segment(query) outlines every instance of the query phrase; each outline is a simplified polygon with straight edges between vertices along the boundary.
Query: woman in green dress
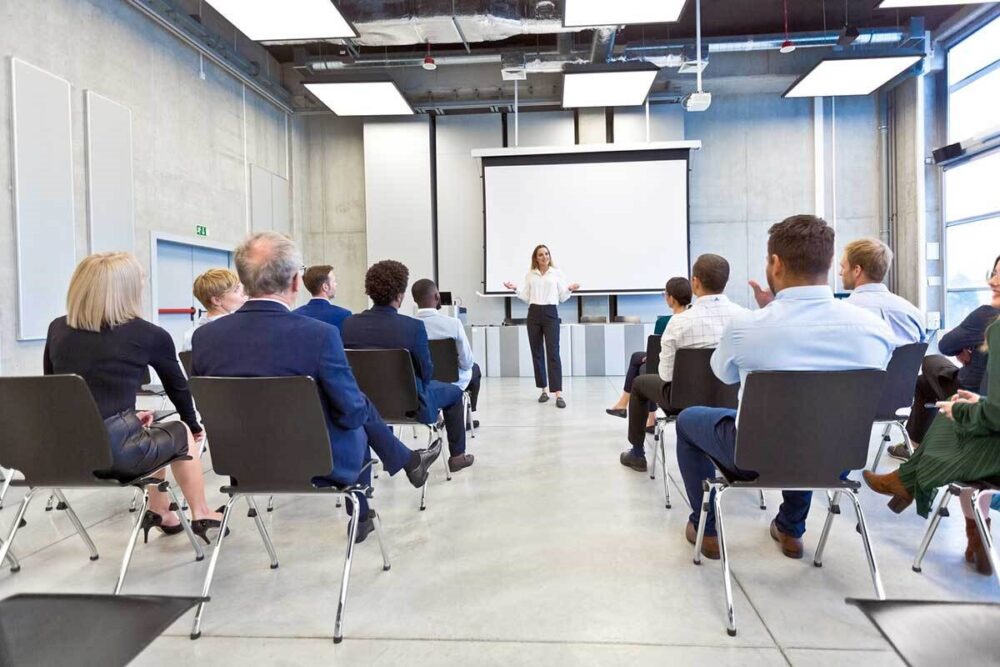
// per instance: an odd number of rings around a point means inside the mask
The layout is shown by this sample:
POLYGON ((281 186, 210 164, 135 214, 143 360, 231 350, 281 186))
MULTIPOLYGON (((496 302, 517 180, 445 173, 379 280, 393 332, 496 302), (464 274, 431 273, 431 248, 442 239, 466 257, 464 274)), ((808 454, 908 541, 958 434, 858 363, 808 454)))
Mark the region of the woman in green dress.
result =
MULTIPOLYGON (((985 346, 993 350, 987 361, 988 384, 986 397, 962 390, 949 400, 937 403, 940 413, 946 419, 936 418, 923 442, 910 459, 891 474, 878 475, 865 471, 864 477, 868 486, 878 493, 894 496, 888 506, 898 514, 916 499, 918 513, 925 517, 929 514, 937 487, 950 483, 1000 477, 1000 321, 995 321, 987 328, 985 346)), ((982 574, 992 574, 992 569, 975 525, 970 492, 960 498, 966 521, 967 544, 966 559, 982 574)), ((1000 308, 1000 256, 988 276, 994 308, 1000 308)), ((981 497, 980 510, 984 517, 988 517, 990 496, 981 497)))

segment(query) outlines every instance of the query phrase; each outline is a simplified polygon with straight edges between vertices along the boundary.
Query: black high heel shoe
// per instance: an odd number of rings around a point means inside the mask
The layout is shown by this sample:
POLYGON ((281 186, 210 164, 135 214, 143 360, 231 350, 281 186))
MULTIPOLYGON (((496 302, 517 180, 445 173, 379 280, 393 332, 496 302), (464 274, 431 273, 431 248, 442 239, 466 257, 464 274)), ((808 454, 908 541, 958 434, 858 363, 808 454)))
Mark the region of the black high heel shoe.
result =
POLYGON ((156 528, 166 535, 173 535, 178 534, 184 530, 180 523, 172 526, 166 526, 162 524, 163 520, 163 516, 150 510, 147 510, 141 522, 140 528, 143 530, 144 538, 144 543, 148 543, 148 535, 151 529, 156 528))
MULTIPOLYGON (((207 519, 196 520, 191 522, 191 527, 193 532, 204 540, 209 545, 211 541, 207 534, 209 530, 221 528, 221 520, 207 519)), ((225 511, 225 506, 220 506, 216 511, 221 513, 225 511)), ((228 526, 225 532, 225 536, 230 535, 230 530, 228 526)))

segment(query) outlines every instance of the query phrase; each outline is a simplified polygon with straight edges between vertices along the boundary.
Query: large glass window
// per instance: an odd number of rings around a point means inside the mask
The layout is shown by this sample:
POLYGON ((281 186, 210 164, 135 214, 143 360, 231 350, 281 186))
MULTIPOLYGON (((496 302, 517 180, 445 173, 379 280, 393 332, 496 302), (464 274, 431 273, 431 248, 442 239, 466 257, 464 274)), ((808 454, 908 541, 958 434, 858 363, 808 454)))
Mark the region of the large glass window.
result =
MULTIPOLYGON (((953 327, 978 306, 989 302, 991 296, 986 277, 1000 251, 1000 148, 950 165, 944 173, 944 235, 946 270, 945 327, 953 327)), ((992 128, 1000 127, 1000 18, 996 18, 949 49, 947 58, 948 98, 948 141, 958 142, 982 135, 992 128)))

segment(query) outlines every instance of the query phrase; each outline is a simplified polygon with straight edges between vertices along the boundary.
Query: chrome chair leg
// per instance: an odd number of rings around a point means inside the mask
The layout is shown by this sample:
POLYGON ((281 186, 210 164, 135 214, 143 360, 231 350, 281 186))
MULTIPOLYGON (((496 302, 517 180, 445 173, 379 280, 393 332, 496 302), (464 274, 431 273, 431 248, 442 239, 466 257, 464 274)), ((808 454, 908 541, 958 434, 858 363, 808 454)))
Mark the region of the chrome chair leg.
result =
POLYGON ((379 479, 379 474, 378 469, 382 462, 378 459, 373 459, 372 466, 372 475, 373 479, 379 479))
POLYGON ((995 577, 1000 584, 1000 559, 997 554, 989 528, 986 524, 978 503, 979 497, 985 493, 992 495, 992 492, 979 490, 973 490, 972 499, 972 505, 974 517, 982 543, 985 549, 995 577))
POLYGON ((767 507, 763 489, 759 489, 759 506, 762 511, 766 511, 767 507))
POLYGON ((142 491, 142 498, 139 511, 136 516, 135 520, 121 565, 119 575, 113 592, 114 596, 120 594, 134 550, 149 501, 148 490, 144 488, 142 491))
POLYGON ((0 509, 3 509, 4 500, 9 489, 14 475, 14 469, 6 469, 0 468, 3 472, 3 484, 1 489, 0 487, 0 509))
POLYGON ((654 440, 652 456, 652 461, 648 467, 648 471, 650 479, 655 480, 656 465, 657 465, 659 454, 659 446, 660 440, 654 436, 654 440))
POLYGON ((864 546, 872 580, 875 591, 876 598, 880 600, 885 600, 885 594, 878 568, 870 540, 864 515, 857 492, 853 490, 845 493, 852 502, 855 509, 862 540, 864 546))
POLYGON ((46 503, 45 510, 47 512, 52 511, 55 503, 55 494, 51 492, 46 503))
POLYGON ((65 505, 67 515, 75 529, 87 546, 90 553, 90 560, 95 561, 99 559, 99 554, 95 545, 84 526, 61 490, 55 490, 54 493, 60 502, 65 505))
POLYGON ((898 423, 893 421, 894 422, 886 422, 883 427, 880 443, 877 452, 870 469, 871 472, 875 472, 883 456, 888 443, 890 439, 890 435, 893 424, 898 423))
POLYGON ((192 631, 190 636, 192 640, 197 639, 201 634, 201 626, 204 609, 208 599, 213 578, 227 529, 232 507, 238 496, 234 495, 226 503, 220 530, 206 574, 201 595, 202 600, 197 607, 192 631))
POLYGON ((193 531, 183 508, 178 503, 178 499, 174 489, 166 480, 159 485, 169 496, 171 500, 171 504, 173 508, 181 507, 180 511, 175 509, 175 513, 184 531, 196 554, 196 561, 201 562, 204 558, 204 552, 201 545, 193 531))
POLYGON ((138 502, 141 492, 139 489, 135 489, 129 507, 129 512, 132 513, 136 511, 137 506, 138 502))
POLYGON ((701 565, 701 554, 704 535, 712 489, 715 485, 707 480, 703 480, 703 493, 701 501, 701 508, 696 540, 694 548, 694 556, 693 561, 695 565, 701 565))
MULTIPOLYGON (((267 512, 273 512, 274 504, 274 495, 270 496, 269 497, 266 509, 267 512)), ((254 507, 256 510, 255 506, 254 507)))
POLYGON ((443 453, 440 457, 442 461, 446 471, 446 481, 451 481, 452 477, 450 466, 448 462, 448 456, 443 453))
POLYGON ((20 570, 20 564, 11 551, 12 544, 28 506, 33 498, 35 493, 35 489, 29 488, 19 506, 6 539, 0 547, 0 563, 7 559, 11 564, 11 572, 16 572, 20 570))
POLYGON ((334 634, 334 643, 339 643, 343 640, 342 632, 343 618, 345 610, 352 561, 359 521, 359 510, 361 498, 347 493, 344 497, 345 501, 352 509, 346 554, 335 621, 334 634))
POLYGON ((724 535, 724 526, 721 500, 728 487, 721 487, 716 492, 714 502, 716 527, 721 559, 727 606, 727 634, 732 637, 737 635, 730 567, 727 547, 724 535))
POLYGON ((815 567, 822 567, 822 559, 824 550, 835 515, 840 513, 839 501, 840 495, 840 491, 834 491, 831 495, 828 491, 828 512, 821 535, 819 539, 815 554, 813 563, 815 567))
POLYGON ((947 506, 953 494, 949 487, 945 486, 939 493, 939 499, 935 507, 934 513, 930 520, 926 531, 923 537, 912 565, 912 570, 918 573, 922 571, 922 561, 936 532, 943 517, 948 515, 947 510, 947 506))
POLYGON ((335 503, 336 508, 341 508, 342 506, 342 502, 340 497, 339 494, 336 498, 336 505, 335 503))
POLYGON ((914 448, 912 442, 905 425, 905 421, 898 421, 894 423, 898 426, 903 437, 903 442, 905 445, 909 454, 912 455, 914 452, 914 448))
MULTIPOLYGON (((274 546, 261 516, 258 510, 253 496, 247 495, 245 497, 254 519, 256 526, 261 537, 270 559, 270 568, 275 569, 279 567, 279 563, 274 546)), ((272 501, 274 496, 271 496, 272 501)))
POLYGON ((654 443, 654 452, 657 447, 659 448, 659 456, 661 464, 661 472, 664 489, 665 507, 667 510, 672 508, 669 491, 669 482, 667 472, 665 449, 663 438, 661 438, 658 443, 654 443))
POLYGON ((426 508, 426 501, 425 503, 426 495, 426 491, 428 484, 429 481, 424 483, 421 489, 420 503, 419 508, 420 511, 424 511, 426 508))
MULTIPOLYGON (((374 530, 383 559, 383 571, 390 571, 391 566, 386 548, 383 540, 380 517, 377 512, 373 512, 373 518, 374 530)), ((370 500, 369 501, 369 508, 374 510, 370 500)))

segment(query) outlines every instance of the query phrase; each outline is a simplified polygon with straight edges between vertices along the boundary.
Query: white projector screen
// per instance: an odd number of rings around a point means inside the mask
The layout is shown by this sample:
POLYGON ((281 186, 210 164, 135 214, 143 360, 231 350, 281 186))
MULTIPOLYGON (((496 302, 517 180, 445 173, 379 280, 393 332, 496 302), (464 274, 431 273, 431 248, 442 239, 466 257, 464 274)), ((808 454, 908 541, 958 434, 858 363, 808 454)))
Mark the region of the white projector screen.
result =
POLYGON ((502 284, 508 280, 520 286, 530 266, 531 251, 537 244, 549 246, 555 263, 564 273, 568 281, 580 283, 579 293, 620 293, 661 291, 669 277, 689 275, 688 194, 688 150, 662 150, 601 153, 484 157, 485 242, 484 285, 486 294, 510 293, 502 284))

